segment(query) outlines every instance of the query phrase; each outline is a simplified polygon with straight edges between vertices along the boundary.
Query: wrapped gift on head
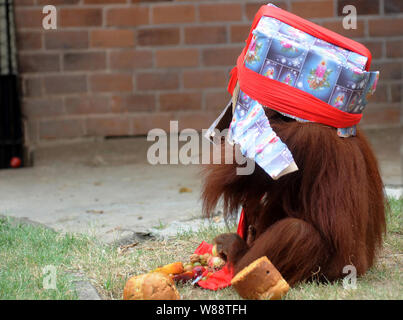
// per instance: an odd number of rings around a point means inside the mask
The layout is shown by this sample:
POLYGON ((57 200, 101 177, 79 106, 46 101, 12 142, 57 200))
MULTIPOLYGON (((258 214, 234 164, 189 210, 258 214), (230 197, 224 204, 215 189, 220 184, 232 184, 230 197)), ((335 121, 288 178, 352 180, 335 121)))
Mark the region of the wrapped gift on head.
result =
POLYGON ((264 108, 268 108, 301 122, 317 122, 337 128, 336 132, 342 138, 356 135, 356 125, 360 120, 368 99, 375 91, 380 72, 368 72, 372 55, 364 46, 270 4, 261 8, 255 18, 245 47, 238 59, 237 65, 233 70, 228 89, 232 96, 232 108, 228 107, 212 125, 208 134, 212 134, 218 123, 223 126, 222 120, 227 113, 232 112, 232 122, 223 124, 229 129, 228 142, 238 144, 243 155, 253 160, 266 171, 269 176, 276 180, 285 174, 298 170, 291 153, 286 146, 271 128, 269 120, 265 115, 264 108))

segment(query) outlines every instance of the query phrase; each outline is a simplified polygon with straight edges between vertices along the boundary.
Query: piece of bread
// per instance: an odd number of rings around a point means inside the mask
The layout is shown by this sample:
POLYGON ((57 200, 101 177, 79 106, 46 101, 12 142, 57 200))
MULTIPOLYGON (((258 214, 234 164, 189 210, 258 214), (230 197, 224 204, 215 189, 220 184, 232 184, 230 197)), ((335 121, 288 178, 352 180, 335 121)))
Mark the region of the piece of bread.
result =
POLYGON ((289 285, 283 278, 278 270, 274 266, 266 256, 264 256, 256 260, 236 274, 231 283, 234 288, 243 299, 253 299, 264 300, 268 299, 273 300, 280 299, 289 291, 289 285))
POLYGON ((170 276, 163 273, 154 272, 152 273, 144 274, 137 276, 131 277, 127 282, 124 289, 123 296, 123 300, 179 300, 180 296, 173 281, 170 276))

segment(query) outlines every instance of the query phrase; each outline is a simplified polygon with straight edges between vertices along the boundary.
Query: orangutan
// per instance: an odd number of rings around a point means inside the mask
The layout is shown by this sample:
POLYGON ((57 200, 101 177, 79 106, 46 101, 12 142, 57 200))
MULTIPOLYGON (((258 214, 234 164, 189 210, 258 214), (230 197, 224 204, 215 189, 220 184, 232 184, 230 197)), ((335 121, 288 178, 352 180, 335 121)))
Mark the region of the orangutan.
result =
POLYGON ((374 263, 377 251, 381 246, 385 228, 385 201, 383 187, 376 159, 368 142, 359 129, 355 137, 341 138, 337 135, 335 128, 312 122, 302 123, 265 108, 266 114, 274 131, 289 148, 299 169, 274 180, 257 165, 252 175, 237 175, 237 164, 208 164, 205 169, 205 179, 202 193, 204 214, 210 217, 221 197, 223 199, 224 213, 226 218, 237 214, 241 206, 245 212, 245 240, 235 233, 221 234, 214 239, 220 256, 233 265, 235 274, 258 258, 266 255, 291 285, 310 279, 333 281, 344 276, 343 271, 345 265, 354 265, 358 275, 364 274, 374 263))

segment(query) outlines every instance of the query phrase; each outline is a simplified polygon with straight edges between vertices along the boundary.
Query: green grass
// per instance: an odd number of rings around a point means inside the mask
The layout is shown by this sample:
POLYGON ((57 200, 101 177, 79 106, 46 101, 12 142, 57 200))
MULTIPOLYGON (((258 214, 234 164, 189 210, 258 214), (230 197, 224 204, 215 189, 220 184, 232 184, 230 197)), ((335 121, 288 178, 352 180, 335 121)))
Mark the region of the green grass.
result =
POLYGON ((167 224, 162 222, 159 218, 158 225, 154 226, 153 228, 158 230, 162 230, 166 228, 167 226, 167 224))
POLYGON ((65 272, 65 266, 71 264, 72 260, 71 252, 73 248, 81 248, 86 246, 86 242, 71 234, 62 236, 48 229, 34 227, 29 225, 15 224, 11 219, 0 219, 0 299, 73 299, 77 298, 75 291, 72 288, 73 275, 65 272), (43 286, 44 275, 42 273, 45 267, 50 265, 54 266, 56 271, 56 283, 57 289, 45 289, 43 286))
POLYGON ((388 202, 389 203, 389 207, 387 210, 387 228, 389 233, 397 233, 403 235, 403 223, 402 225, 403 217, 403 198, 398 199, 392 198, 390 198, 388 202))
MULTIPOLYGON (((74 278, 73 273, 82 272, 97 289, 104 299, 121 299, 124 285, 130 276, 148 272, 159 266, 176 261, 188 261, 190 255, 203 240, 210 242, 217 235, 223 232, 235 232, 235 226, 231 226, 229 229, 212 224, 202 228, 197 232, 180 232, 175 239, 164 241, 144 241, 129 249, 123 251, 116 246, 100 243, 94 238, 82 235, 59 234, 45 228, 19 224, 10 219, 0 219, 0 299, 77 299, 73 284, 74 278), (47 265, 54 265, 57 270, 57 290, 43 288, 43 268, 47 265)), ((387 235, 384 242, 384 249, 380 254, 377 264, 362 277, 357 279, 357 290, 345 290, 341 281, 329 284, 305 283, 300 284, 290 290, 285 299, 403 299, 403 288, 401 276, 402 266, 403 242, 402 217, 403 199, 390 201, 389 209, 387 215, 387 235)), ((213 292, 187 285, 177 285, 182 299, 239 299, 237 293, 231 288, 213 292)))

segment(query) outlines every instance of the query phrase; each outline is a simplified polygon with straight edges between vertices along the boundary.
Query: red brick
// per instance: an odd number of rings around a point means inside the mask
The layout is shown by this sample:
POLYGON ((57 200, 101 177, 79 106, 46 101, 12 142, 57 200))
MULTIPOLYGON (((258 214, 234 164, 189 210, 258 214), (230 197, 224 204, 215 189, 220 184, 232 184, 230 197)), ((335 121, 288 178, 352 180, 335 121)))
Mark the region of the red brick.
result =
MULTIPOLYGON (((129 2, 133 3, 134 4, 141 3, 145 3, 162 2, 170 2, 175 0, 132 0, 131 1, 129 0, 129 2)), ((183 1, 181 0, 176 0, 177 1, 183 1)), ((183 0, 185 1, 189 1, 189 0, 183 0)), ((195 0, 191 0, 190 1, 194 1, 195 0)))
POLYGON ((84 0, 84 4, 91 4, 89 5, 96 4, 116 4, 125 3, 128 1, 126 0, 84 0))
POLYGON ((117 8, 109 9, 107 12, 106 18, 108 26, 136 26, 150 23, 149 22, 149 7, 132 7, 130 8, 117 8))
POLYGON ((22 111, 24 115, 28 118, 37 118, 46 117, 59 116, 64 114, 63 103, 62 98, 49 97, 41 99, 24 99, 22 105, 22 111))
POLYGON ((388 40, 386 43, 386 53, 387 57, 396 58, 398 58, 403 57, 403 40, 388 40))
POLYGON ((344 6, 350 5, 354 5, 354 6, 357 10, 357 15, 379 14, 379 0, 357 0, 353 1, 349 0, 338 0, 337 5, 338 15, 341 16, 346 15, 342 13, 344 6))
POLYGON ((45 49, 84 49, 88 48, 89 38, 87 30, 73 31, 65 31, 59 30, 56 32, 49 31, 45 33, 45 49))
POLYGON ((187 67, 198 66, 199 62, 199 51, 196 49, 169 49, 165 50, 160 50, 156 51, 156 67, 187 67))
POLYGON ((322 1, 310 1, 296 2, 292 2, 291 7, 291 12, 306 19, 309 18, 313 18, 330 17, 334 16, 333 9, 333 0, 324 0, 322 1))
POLYGON ((128 70, 138 68, 145 68, 152 67, 153 62, 152 51, 146 50, 121 50, 117 51, 110 52, 110 69, 124 69, 128 70))
POLYGON ((152 29, 146 29, 138 30, 137 35, 137 41, 138 45, 145 46, 170 45, 174 45, 179 44, 180 38, 179 28, 154 28, 152 29))
POLYGON ((384 0, 384 12, 387 14, 393 14, 402 13, 403 11, 403 2, 400 0, 384 0))
POLYGON ((342 20, 339 21, 331 22, 324 22, 323 21, 322 26, 342 35, 349 38, 360 37, 364 37, 364 31, 365 27, 363 21, 357 21, 357 28, 355 29, 344 29, 342 24, 342 20))
POLYGON ((392 84, 390 85, 391 91, 391 102, 402 102, 402 84, 392 84))
POLYGON ((227 29, 223 26, 199 26, 193 27, 185 27, 185 44, 210 44, 227 43, 227 29))
POLYGON ((26 73, 31 72, 44 72, 59 71, 60 69, 59 58, 59 54, 39 53, 33 54, 19 54, 19 68, 20 72, 26 73))
POLYGON ((80 114, 84 115, 89 114, 100 114, 109 112, 109 97, 105 96, 74 96, 70 97, 65 97, 65 110, 68 115, 75 115, 80 114))
POLYGON ((179 122, 179 130, 182 130, 188 128, 192 128, 198 130, 207 129, 216 118, 217 116, 217 112, 215 111, 205 111, 201 112, 191 112, 193 113, 187 112, 182 112, 178 114, 177 118, 179 122))
POLYGON ((192 93, 167 93, 161 94, 159 99, 160 103, 160 109, 164 111, 181 110, 190 110, 201 109, 202 96, 200 92, 196 92, 192 93))
POLYGON ((131 74, 97 74, 90 76, 90 82, 92 91, 97 92, 123 92, 132 91, 133 87, 133 82, 131 74))
POLYGON ((378 103, 387 102, 388 100, 388 92, 387 94, 388 89, 386 85, 380 84, 378 84, 375 93, 371 96, 369 97, 369 101, 372 103, 378 103))
POLYGON ((393 19, 373 19, 369 20, 369 32, 370 36, 400 36, 402 35, 403 25, 403 18, 395 18, 393 19))
POLYGON ((180 112, 176 113, 172 112, 167 112, 155 113, 151 115, 147 116, 141 115, 137 115, 132 118, 133 133, 138 135, 143 134, 147 134, 151 130, 157 128, 164 130, 169 133, 170 127, 170 123, 173 119, 178 120, 179 130, 187 129, 192 128, 199 130, 203 128, 208 128, 209 126, 217 116, 217 112, 192 111, 194 112, 180 112))
POLYGON ((14 0, 14 5, 15 7, 24 6, 28 6, 33 5, 35 4, 35 0, 14 0))
POLYGON ((98 8, 62 8, 58 10, 59 17, 60 23, 59 21, 60 26, 65 27, 77 27, 102 26, 102 9, 98 8))
POLYGON ((22 123, 24 134, 24 143, 26 146, 30 146, 34 145, 39 141, 38 132, 38 121, 34 119, 28 119, 25 117, 22 118, 22 123))
MULTIPOLYGON (((268 3, 265 1, 262 2, 250 3, 246 3, 245 6, 245 11, 247 19, 252 21, 260 8, 262 6, 268 3)), ((272 3, 277 6, 285 10, 288 10, 287 3, 286 5, 285 1, 273 1, 273 0, 269 2, 272 3)))
POLYGON ((27 50, 34 50, 41 49, 42 47, 42 34, 38 32, 18 32, 17 35, 17 44, 18 48, 20 51, 27 50))
POLYGON ((44 85, 45 93, 52 95, 63 94, 82 93, 87 91, 87 83, 85 75, 56 75, 54 76, 46 76, 44 79, 44 85))
POLYGON ((56 139, 69 138, 82 137, 84 134, 84 122, 80 119, 55 119, 47 121, 39 121, 39 135, 40 139, 56 139))
POLYGON ((43 90, 42 78, 40 77, 25 77, 22 79, 23 87, 23 96, 26 97, 37 97, 42 96, 43 90))
POLYGON ((91 43, 90 41, 92 47, 98 47, 111 48, 116 47, 118 48, 133 47, 135 43, 135 36, 134 31, 130 30, 119 30, 121 29, 114 30, 108 29, 110 30, 95 30, 91 32, 91 43))
POLYGON ((160 5, 153 8, 153 24, 175 23, 179 23, 194 22, 195 20, 195 7, 192 5, 172 5, 168 6, 164 5, 160 5))
POLYGON ((137 135, 141 135, 148 134, 149 131, 155 128, 159 128, 169 132, 170 120, 174 119, 174 115, 170 113, 154 113, 149 115, 137 115, 131 118, 131 122, 132 126, 133 134, 137 135))
MULTIPOLYGON (((151 129, 157 127, 169 129, 169 120, 178 119, 181 127, 205 128, 209 126, 229 100, 230 96, 225 90, 229 77, 227 66, 233 66, 250 30, 250 21, 264 2, 260 1, 184 1, 161 2, 150 0, 16 0, 17 11, 23 12, 21 17, 16 17, 19 22, 17 36, 21 74, 23 109, 29 123, 35 125, 28 128, 29 142, 36 137, 59 139, 81 137, 87 135, 85 118, 103 120, 89 126, 88 135, 114 135, 145 134, 151 129), (78 25, 66 30, 62 25, 61 11, 68 9, 93 9, 102 11, 101 24, 83 28, 78 25), (42 26, 42 4, 46 3, 60 5, 58 30, 43 31, 42 26), (227 11, 217 11, 208 16, 199 15, 195 10, 223 6, 242 6, 241 19, 226 24, 225 19, 238 19, 238 13, 230 16, 227 11), (145 12, 136 17, 132 14, 116 14, 133 10, 145 12), (129 39, 116 34, 126 31, 132 35, 129 39), (109 27, 108 18, 115 21, 117 28, 109 27), (188 8, 189 14, 171 8, 188 8), (203 23, 203 19, 214 20, 219 18, 215 23, 203 23), (141 46, 159 46, 156 48, 147 48, 141 46), (137 26, 151 23, 159 25, 137 26), (93 34, 100 36, 94 40, 93 34), (197 24, 189 24, 197 20, 197 24)), ((364 126, 383 126, 396 125, 401 121, 398 103, 402 100, 402 76, 401 61, 393 59, 402 58, 401 17, 368 17, 358 21, 358 30, 343 30, 340 16, 329 19, 321 19, 326 8, 319 9, 319 19, 314 19, 326 27, 351 38, 366 38, 364 24, 368 24, 369 38, 362 43, 372 52, 374 61, 371 69, 381 71, 381 78, 376 94, 370 98, 369 109, 364 112, 364 126), (373 28, 372 23, 376 28, 377 35, 372 35, 373 28)), ((308 16, 314 16, 315 5, 323 6, 324 0, 280 0, 275 3, 292 6, 312 6, 312 12, 306 8, 308 16)), ((358 0, 358 14, 374 14, 360 9, 365 3, 358 0)), ((386 8, 399 0, 382 0, 386 8)), ((342 0, 328 0, 336 5, 342 0)))
POLYGON ((26 28, 38 28, 43 29, 42 23, 42 19, 46 16, 42 13, 42 8, 32 9, 24 9, 16 8, 14 18, 15 16, 16 25, 17 29, 26 28))
POLYGON ((155 110, 156 103, 155 102, 155 95, 151 94, 134 94, 129 95, 121 95, 112 97, 112 103, 111 110, 112 112, 121 113, 145 111, 151 112, 155 110))
POLYGON ((402 78, 402 66, 401 62, 385 62, 381 63, 374 63, 371 65, 371 69, 374 70, 379 70, 380 72, 380 78, 382 81, 388 79, 401 80, 402 78))
POLYGON ((242 9, 241 4, 231 3, 218 3, 214 4, 201 4, 199 7, 199 13, 200 21, 203 22, 220 21, 218 22, 225 21, 237 21, 242 20, 242 9))
POLYGON ((130 134, 130 123, 127 117, 117 116, 105 118, 90 118, 86 120, 87 135, 92 136, 124 136, 130 134))
POLYGON ((228 66, 235 65, 237 58, 242 52, 242 47, 238 47, 230 48, 227 47, 223 48, 211 48, 203 50, 203 62, 205 66, 228 66))
POLYGON ((138 74, 136 82, 138 90, 161 90, 178 89, 179 85, 179 79, 177 73, 166 73, 158 72, 156 73, 142 73, 138 74))
POLYGON ((384 126, 388 126, 400 124, 400 120, 401 112, 400 107, 389 106, 385 106, 377 104, 373 104, 369 103, 364 112, 361 122, 360 121, 362 127, 369 126, 378 126, 376 127, 384 126))
POLYGON ((37 0, 37 4, 42 5, 68 5, 77 4, 81 1, 79 0, 37 0))
POLYGON ((64 53, 64 70, 72 71, 83 70, 101 70, 106 68, 106 52, 91 52, 85 51, 87 52, 64 53))
POLYGON ((231 25, 230 29, 231 37, 230 41, 233 42, 240 43, 244 43, 248 36, 251 28, 251 25, 249 24, 244 24, 240 25, 231 25))
POLYGON ((382 42, 376 41, 363 41, 365 42, 360 42, 369 49, 371 53, 373 59, 377 59, 382 57, 383 53, 382 54, 383 48, 382 50, 383 45, 382 42))
POLYGON ((205 88, 226 87, 228 78, 227 76, 227 72, 223 70, 194 70, 190 71, 184 71, 183 77, 184 81, 184 88, 205 88))
POLYGON ((213 92, 206 92, 205 95, 205 99, 206 109, 217 110, 215 109, 222 110, 227 105, 231 97, 227 90, 221 90, 223 91, 213 92))

